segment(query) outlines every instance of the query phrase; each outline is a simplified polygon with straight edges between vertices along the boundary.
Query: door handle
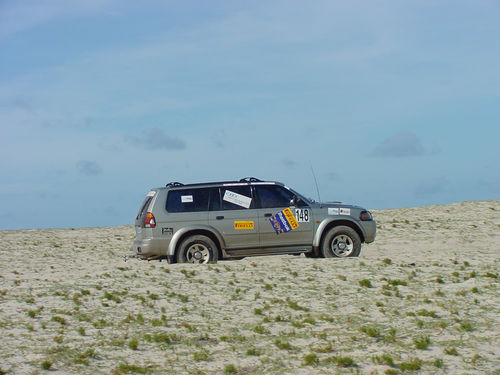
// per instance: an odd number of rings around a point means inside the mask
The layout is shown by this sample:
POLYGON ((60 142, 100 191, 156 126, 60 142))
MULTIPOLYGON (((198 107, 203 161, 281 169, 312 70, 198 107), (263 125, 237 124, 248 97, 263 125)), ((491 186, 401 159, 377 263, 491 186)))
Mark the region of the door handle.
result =
POLYGON ((216 216, 217 221, 218 220, 220 220, 224 219, 224 216, 216 216))
POLYGON ((272 213, 267 213, 263 215, 266 217, 271 217, 272 215, 272 213))

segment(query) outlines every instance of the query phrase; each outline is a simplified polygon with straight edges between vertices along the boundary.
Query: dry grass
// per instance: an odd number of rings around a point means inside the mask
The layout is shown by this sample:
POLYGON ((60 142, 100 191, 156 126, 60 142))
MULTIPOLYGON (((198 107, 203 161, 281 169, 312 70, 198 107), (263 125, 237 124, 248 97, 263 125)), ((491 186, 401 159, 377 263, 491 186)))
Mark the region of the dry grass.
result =
POLYGON ((371 374, 430 373, 500 374, 499 318, 500 200, 373 212, 379 226, 377 242, 364 246, 360 259, 309 259, 291 256, 250 258, 207 266, 169 265, 164 262, 123 261, 133 238, 133 227, 53 230, 1 231, 0 271, 0 373, 15 374, 57 373, 64 374, 316 374, 356 373, 371 374))

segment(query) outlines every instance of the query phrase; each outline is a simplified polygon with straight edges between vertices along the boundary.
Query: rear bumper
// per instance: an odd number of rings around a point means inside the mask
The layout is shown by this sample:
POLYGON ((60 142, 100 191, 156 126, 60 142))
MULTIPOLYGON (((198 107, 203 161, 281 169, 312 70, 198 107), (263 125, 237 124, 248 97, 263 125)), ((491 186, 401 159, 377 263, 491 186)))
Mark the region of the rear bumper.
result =
POLYGON ((169 246, 165 244, 165 240, 145 239, 139 240, 135 239, 132 245, 132 250, 135 254, 144 256, 157 255, 166 255, 166 251, 169 246))

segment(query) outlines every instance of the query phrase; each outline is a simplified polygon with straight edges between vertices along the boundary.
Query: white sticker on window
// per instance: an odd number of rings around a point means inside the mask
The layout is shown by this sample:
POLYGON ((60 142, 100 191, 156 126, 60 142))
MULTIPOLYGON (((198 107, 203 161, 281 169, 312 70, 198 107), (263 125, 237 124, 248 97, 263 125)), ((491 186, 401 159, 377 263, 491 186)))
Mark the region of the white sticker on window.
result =
POLYGON ((330 208, 332 207, 328 208, 328 215, 339 215, 339 209, 337 208, 330 208))
POLYGON ((340 215, 348 215, 352 214, 350 212, 350 208, 340 208, 340 215))
POLYGON ((184 195, 186 196, 181 196, 181 202, 184 203, 192 203, 193 201, 193 196, 191 195, 184 195))
POLYGON ((226 190, 224 195, 223 200, 240 206, 245 208, 249 208, 251 204, 252 199, 246 196, 233 192, 229 190, 226 190))

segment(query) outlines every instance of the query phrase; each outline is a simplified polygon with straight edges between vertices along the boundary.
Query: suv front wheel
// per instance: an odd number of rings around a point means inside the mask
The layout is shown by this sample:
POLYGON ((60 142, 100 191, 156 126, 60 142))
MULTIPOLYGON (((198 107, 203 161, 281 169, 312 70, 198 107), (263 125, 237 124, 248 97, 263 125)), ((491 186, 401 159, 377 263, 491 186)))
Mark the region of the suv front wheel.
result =
POLYGON ((188 237, 181 242, 177 256, 177 263, 193 263, 206 264, 210 262, 216 262, 218 259, 218 251, 214 242, 209 238, 203 235, 193 235, 188 237))
POLYGON ((322 243, 321 251, 323 256, 326 258, 339 257, 354 257, 359 255, 361 248, 361 241, 359 236, 355 230, 346 226, 338 226, 330 229, 327 233, 322 243))

